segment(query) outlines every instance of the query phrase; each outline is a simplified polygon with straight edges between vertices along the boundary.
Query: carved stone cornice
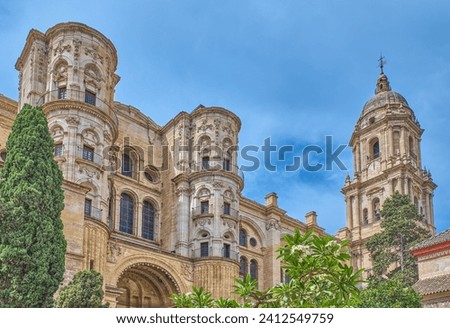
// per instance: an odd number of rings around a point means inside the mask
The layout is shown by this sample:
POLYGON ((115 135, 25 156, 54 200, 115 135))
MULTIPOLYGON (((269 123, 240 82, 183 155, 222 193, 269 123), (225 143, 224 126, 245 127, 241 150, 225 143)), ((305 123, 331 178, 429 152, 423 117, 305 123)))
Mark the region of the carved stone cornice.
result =
MULTIPOLYGON (((42 106, 43 110, 47 117, 50 112, 58 111, 75 110, 86 112, 100 119, 109 125, 110 128, 113 135, 112 138, 114 142, 118 135, 118 121, 117 116, 113 113, 111 109, 107 114, 101 109, 92 105, 82 102, 65 99, 63 100, 59 100, 51 101, 46 103, 42 106)), ((74 114, 70 114, 68 115, 75 116, 74 114)))
POLYGON ((18 110, 18 103, 15 101, 0 94, 0 109, 8 112, 8 114, 12 114, 7 117, 13 120, 14 120, 18 110))

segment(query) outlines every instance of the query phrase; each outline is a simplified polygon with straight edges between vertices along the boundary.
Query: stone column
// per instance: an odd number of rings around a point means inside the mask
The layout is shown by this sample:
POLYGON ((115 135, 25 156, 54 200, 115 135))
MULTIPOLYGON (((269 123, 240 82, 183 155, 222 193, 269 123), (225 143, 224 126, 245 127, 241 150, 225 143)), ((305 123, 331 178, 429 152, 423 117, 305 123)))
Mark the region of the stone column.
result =
POLYGON ((115 215, 116 213, 114 220, 114 228, 116 231, 120 231, 120 204, 121 196, 120 194, 116 194, 115 203, 115 215))
POLYGON ((345 202, 346 200, 346 209, 347 215, 346 213, 347 219, 347 227, 348 229, 352 229, 353 227, 353 211, 352 206, 353 196, 349 196, 351 197, 346 197, 345 202))
POLYGON ((213 207, 212 211, 214 215, 212 224, 213 228, 212 249, 212 256, 216 256, 220 257, 223 256, 222 250, 223 246, 223 240, 221 234, 221 229, 222 221, 221 217, 222 211, 222 205, 223 201, 222 196, 222 190, 223 186, 221 182, 214 182, 213 185, 214 190, 213 199, 213 207))
POLYGON ((401 127, 400 138, 400 153, 401 157, 405 156, 406 154, 406 138, 405 127, 403 126, 401 127))
POLYGON ((393 138, 393 131, 392 126, 389 126, 388 131, 388 155, 390 156, 394 156, 393 138))
POLYGON ((143 205, 142 200, 140 203, 136 204, 136 215, 134 219, 135 223, 136 234, 140 239, 142 236, 142 217, 143 205))
POLYGON ((355 227, 359 227, 360 225, 360 205, 359 195, 356 195, 353 202, 353 214, 354 214, 352 218, 353 220, 352 226, 355 227))
POLYGON ((281 266, 280 260, 277 259, 275 255, 277 250, 280 246, 281 232, 281 226, 278 220, 274 218, 270 218, 266 223, 266 232, 267 249, 265 253, 265 260, 267 267, 259 269, 261 270, 265 270, 264 278, 265 282, 264 286, 273 286, 279 283, 281 280, 280 270, 281 266))
POLYGON ((434 228, 434 212, 433 199, 433 195, 431 192, 429 195, 429 203, 430 209, 429 207, 430 215, 430 223, 434 228))
POLYGON ((364 140, 364 141, 360 143, 360 147, 359 152, 360 150, 360 155, 361 171, 363 170, 363 166, 365 171, 367 168, 368 161, 367 158, 370 154, 369 148, 367 140, 364 140))
POLYGON ((419 173, 422 169, 421 154, 421 148, 420 146, 421 140, 420 136, 417 140, 416 151, 417 149, 417 166, 419 173))
POLYGON ((187 180, 183 180, 178 183, 176 190, 177 201, 176 208, 176 226, 177 230, 176 232, 177 240, 175 246, 177 255, 178 254, 186 257, 190 255, 188 247, 189 239, 189 226, 190 214, 189 216, 190 208, 189 210, 190 202, 190 190, 189 183, 187 180))
POLYGON ((65 118, 68 125, 68 129, 67 138, 64 140, 68 143, 65 146, 68 152, 66 153, 67 163, 65 166, 66 170, 64 173, 65 178, 75 183, 75 166, 76 168, 75 159, 79 156, 79 152, 77 140, 77 129, 78 131, 79 117, 70 115, 65 118))
POLYGON ((425 204, 425 208, 424 215, 427 222, 430 222, 430 200, 428 192, 424 191, 423 194, 423 196, 425 204))

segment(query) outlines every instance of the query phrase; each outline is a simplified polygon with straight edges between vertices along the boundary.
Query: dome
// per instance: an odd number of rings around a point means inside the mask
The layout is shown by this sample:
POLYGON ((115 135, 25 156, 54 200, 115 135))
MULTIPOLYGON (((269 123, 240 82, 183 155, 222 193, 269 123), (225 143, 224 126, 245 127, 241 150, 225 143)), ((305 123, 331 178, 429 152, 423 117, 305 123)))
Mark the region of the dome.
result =
POLYGON ((365 104, 363 108, 363 115, 375 109, 380 108, 388 104, 395 104, 409 107, 408 103, 404 97, 398 93, 393 91, 384 91, 377 94, 370 99, 365 104))
POLYGON ((409 107, 409 106, 405 98, 397 92, 391 91, 390 85, 387 77, 383 72, 378 79, 375 94, 372 98, 365 103, 363 109, 362 116, 378 108, 388 105, 392 104, 409 107))

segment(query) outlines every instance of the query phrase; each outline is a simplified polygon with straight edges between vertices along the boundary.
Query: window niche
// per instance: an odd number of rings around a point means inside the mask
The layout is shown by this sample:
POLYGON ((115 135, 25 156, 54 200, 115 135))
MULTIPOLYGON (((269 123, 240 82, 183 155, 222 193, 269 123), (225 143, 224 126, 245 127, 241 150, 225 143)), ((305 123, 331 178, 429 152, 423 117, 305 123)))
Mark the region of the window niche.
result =
POLYGON ((126 193, 121 193, 120 205, 119 230, 129 234, 133 234, 135 204, 134 200, 132 196, 126 193))
POLYGON ((85 103, 95 106, 97 105, 97 100, 102 81, 102 75, 99 69, 95 64, 91 63, 86 65, 84 71, 84 80, 85 92, 84 99, 85 103))
POLYGON ((64 59, 60 59, 54 66, 52 73, 53 77, 53 89, 51 97, 59 99, 66 99, 67 94, 68 76, 68 63, 64 59))
POLYGON ((373 138, 369 144, 370 146, 370 160, 373 160, 379 158, 381 154, 380 151, 380 144, 378 138, 373 138))
POLYGON ((148 201, 144 201, 143 203, 142 212, 142 229, 141 234, 142 238, 149 240, 154 240, 155 238, 155 222, 156 210, 152 203, 148 201))
POLYGON ((242 229, 240 229, 239 232, 239 245, 242 246, 247 247, 247 234, 246 230, 242 229))
POLYGON ((372 202, 372 209, 373 211, 374 221, 377 221, 381 219, 381 215, 380 210, 381 212, 380 206, 380 202, 379 198, 374 198, 372 202))
POLYGON ((363 220, 362 220, 364 225, 370 224, 369 223, 369 217, 367 208, 364 208, 362 213, 363 215, 363 220))

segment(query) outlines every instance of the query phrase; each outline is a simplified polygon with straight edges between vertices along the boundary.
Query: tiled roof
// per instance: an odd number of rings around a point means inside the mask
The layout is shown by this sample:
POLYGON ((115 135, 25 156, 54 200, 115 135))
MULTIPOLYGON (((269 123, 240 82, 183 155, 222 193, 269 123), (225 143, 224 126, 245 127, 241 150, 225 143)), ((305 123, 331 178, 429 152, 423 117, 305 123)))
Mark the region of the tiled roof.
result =
POLYGON ((421 242, 411 248, 410 250, 414 250, 424 248, 438 244, 443 242, 450 241, 450 229, 448 229, 444 231, 421 242))
POLYGON ((450 274, 442 275, 430 278, 424 279, 419 280, 413 287, 420 295, 426 295, 449 291, 450 289, 450 274))

